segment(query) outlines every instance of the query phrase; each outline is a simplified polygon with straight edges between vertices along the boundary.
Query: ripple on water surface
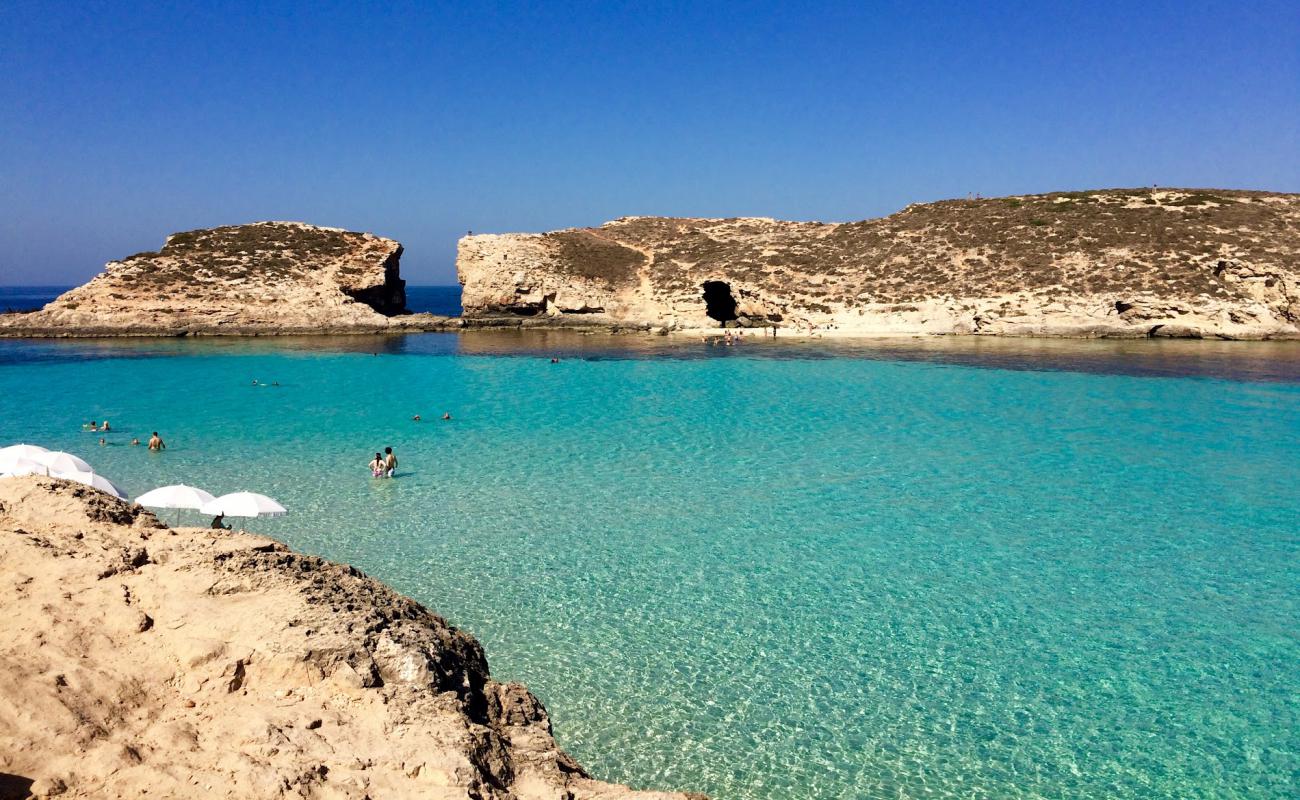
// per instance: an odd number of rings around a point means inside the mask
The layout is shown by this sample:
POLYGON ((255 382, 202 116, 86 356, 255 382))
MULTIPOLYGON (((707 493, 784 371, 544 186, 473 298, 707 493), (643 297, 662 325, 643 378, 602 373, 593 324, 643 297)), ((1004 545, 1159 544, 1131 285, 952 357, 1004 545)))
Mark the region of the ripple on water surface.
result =
POLYGON ((349 353, 319 342, 0 344, 0 441, 32 440, 78 452, 134 492, 182 480, 217 491, 267 490, 294 512, 255 526, 300 548, 356 564, 464 625, 484 642, 496 676, 526 681, 550 707, 559 741, 602 778, 707 791, 718 798, 965 797, 1292 797, 1300 765, 1300 573, 1298 558, 1300 389, 1294 378, 1295 350, 1256 348, 1225 370, 1212 349, 1131 351, 1048 345, 844 350, 746 345, 738 352, 555 335, 517 340, 487 336, 348 340, 349 353), (387 444, 403 459, 399 481, 369 480, 365 462, 387 444), (101 449, 76 423, 93 417, 113 420, 113 445, 101 449), (121 443, 160 429, 171 449, 156 456, 121 443))

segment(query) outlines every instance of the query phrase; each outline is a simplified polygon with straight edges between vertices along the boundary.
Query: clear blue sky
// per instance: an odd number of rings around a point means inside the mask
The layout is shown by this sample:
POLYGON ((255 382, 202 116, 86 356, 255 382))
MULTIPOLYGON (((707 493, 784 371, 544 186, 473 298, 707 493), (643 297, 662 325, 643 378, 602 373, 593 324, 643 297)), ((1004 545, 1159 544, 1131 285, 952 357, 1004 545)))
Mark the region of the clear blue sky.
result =
POLYGON ((106 260, 158 246, 171 231, 267 219, 292 219, 375 232, 404 242, 403 273, 414 283, 454 283, 455 240, 467 230, 505 232, 589 225, 631 213, 845 220, 887 214, 910 203, 948 197, 1151 184, 1300 190, 1300 2, 991 2, 459 4, 412 3, 210 4, 0 2, 0 284, 76 283, 96 273, 106 260))

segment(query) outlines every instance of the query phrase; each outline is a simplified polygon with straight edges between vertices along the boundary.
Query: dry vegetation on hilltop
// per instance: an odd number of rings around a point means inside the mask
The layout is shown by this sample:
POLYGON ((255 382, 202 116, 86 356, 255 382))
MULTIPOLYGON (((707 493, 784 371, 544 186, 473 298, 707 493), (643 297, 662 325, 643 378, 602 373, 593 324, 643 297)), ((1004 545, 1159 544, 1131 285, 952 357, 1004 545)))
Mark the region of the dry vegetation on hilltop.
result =
POLYGON ((793 324, 801 327, 929 332, 1044 333, 1055 324, 1064 334, 1097 335, 1099 328, 1143 323, 1148 331, 1184 316, 1197 321, 1192 332, 1210 329, 1226 336, 1288 335, 1300 321, 1297 263, 1300 258, 1300 196, 1249 191, 1141 188, 1058 193, 986 199, 951 200, 914 205, 888 217, 847 223, 789 222, 756 218, 706 219, 627 217, 593 228, 541 234, 470 237, 462 241, 461 270, 468 316, 504 311, 562 314, 573 308, 602 308, 620 322, 707 324, 703 282, 724 281, 736 297, 742 324, 793 324), (606 243, 602 251, 570 244, 595 239, 606 243), (527 242, 541 251, 519 249, 527 242))

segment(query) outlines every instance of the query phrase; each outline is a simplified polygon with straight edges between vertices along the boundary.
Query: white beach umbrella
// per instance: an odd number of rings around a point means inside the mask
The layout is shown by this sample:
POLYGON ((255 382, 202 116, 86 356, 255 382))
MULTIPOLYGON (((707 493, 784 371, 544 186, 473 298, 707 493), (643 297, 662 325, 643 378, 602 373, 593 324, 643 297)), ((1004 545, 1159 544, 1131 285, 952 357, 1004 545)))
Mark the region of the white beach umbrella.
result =
POLYGON ((27 444, 17 444, 0 448, 0 458, 11 456, 33 459, 42 454, 49 453, 48 449, 40 446, 27 444))
POLYGON ((275 500, 264 495, 250 492, 236 492, 219 497, 204 505, 200 510, 205 514, 221 514, 237 517, 277 517, 287 514, 287 510, 275 500))
POLYGON ((57 473, 53 476, 59 478, 77 482, 103 491, 123 500, 127 499, 127 494, 111 481, 103 476, 97 474, 92 471, 71 470, 57 473))
POLYGON ((72 454, 61 451, 52 451, 40 455, 32 459, 47 466, 52 473, 73 472, 93 472, 93 468, 82 459, 72 454))
POLYGON ((15 477, 29 475, 48 475, 50 471, 46 465, 30 459, 22 458, 13 458, 0 465, 0 477, 15 477))
POLYGON ((8 472, 21 461, 32 461, 40 463, 41 457, 49 453, 47 449, 35 445, 19 444, 0 448, 0 472, 8 472))
POLYGON ((137 498, 135 502, 148 507, 154 508, 177 509, 176 518, 179 522, 179 510, 184 509, 200 510, 204 504, 211 502, 215 498, 210 493, 198 488, 182 484, 160 487, 152 490, 137 498))

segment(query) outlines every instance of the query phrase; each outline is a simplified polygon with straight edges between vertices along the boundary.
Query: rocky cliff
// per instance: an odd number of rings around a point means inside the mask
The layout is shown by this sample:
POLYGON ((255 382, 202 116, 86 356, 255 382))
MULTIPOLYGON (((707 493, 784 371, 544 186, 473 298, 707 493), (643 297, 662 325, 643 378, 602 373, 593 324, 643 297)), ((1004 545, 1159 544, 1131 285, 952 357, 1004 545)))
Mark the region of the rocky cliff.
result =
POLYGON ((1300 195, 1220 190, 1139 189, 1078 192, 919 204, 885 218, 848 223, 786 222, 767 219, 622 218, 599 227, 536 234, 474 235, 460 240, 458 262, 465 317, 578 319, 683 329, 729 326, 776 326, 787 331, 827 334, 982 334, 1067 336, 1293 338, 1300 336, 1300 195))
POLYGON ((246 533, 163 526, 150 512, 79 484, 34 476, 0 480, 0 797, 138 798, 457 798, 464 800, 690 800, 686 795, 632 790, 592 779, 556 745, 544 707, 523 686, 492 681, 481 647, 469 634, 352 568, 293 552, 275 541, 246 533))
POLYGON ((34 313, 0 315, 0 335, 118 335, 261 334, 315 332, 368 332, 436 325, 437 320, 421 315, 400 316, 405 310, 405 282, 401 279, 399 265, 402 248, 398 242, 372 235, 292 222, 263 222, 172 234, 159 251, 139 253, 108 264, 101 274, 34 313))

